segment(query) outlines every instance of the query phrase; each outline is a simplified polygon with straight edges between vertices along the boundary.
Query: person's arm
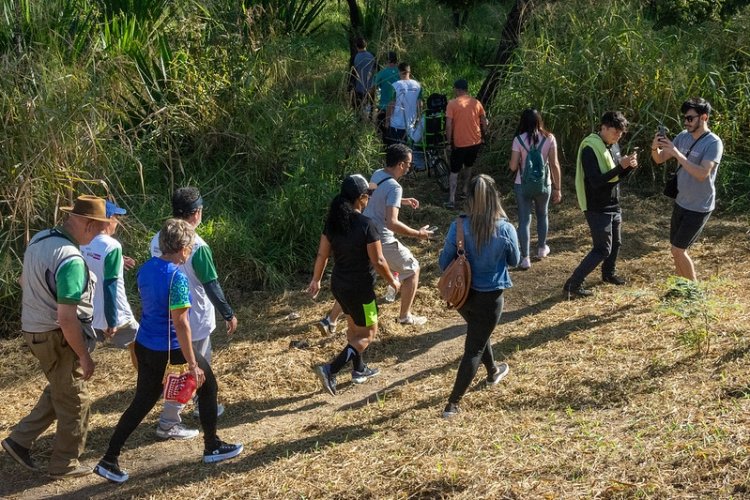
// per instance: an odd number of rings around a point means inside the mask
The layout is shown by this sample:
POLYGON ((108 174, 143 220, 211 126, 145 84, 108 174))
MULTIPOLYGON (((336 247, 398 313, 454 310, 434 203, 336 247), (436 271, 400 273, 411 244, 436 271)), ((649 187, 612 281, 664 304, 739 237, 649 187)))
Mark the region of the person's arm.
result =
POLYGON ((517 266, 520 262, 520 251, 516 231, 512 224, 506 222, 503 226, 509 244, 507 245, 505 258, 506 260, 506 264, 512 267, 517 266))
POLYGON ((517 172, 520 166, 520 151, 514 149, 511 153, 511 157, 509 163, 509 168, 513 173, 517 172))
MULTIPOLYGON (((710 177, 711 173, 718 163, 715 161, 707 159, 698 164, 689 161, 687 157, 678 149, 674 145, 667 137, 660 137, 658 140, 660 157, 667 158, 675 158, 679 165, 695 179, 702 182, 706 180, 710 177)), ((714 152, 709 156, 713 158, 722 156, 714 152)), ((652 158, 656 152, 652 151, 652 158)))
POLYGON ((453 122, 452 118, 448 117, 446 117, 446 123, 445 127, 446 135, 446 141, 448 146, 452 146, 453 134, 453 122))
POLYGON ((444 271, 457 256, 456 231, 457 231, 455 219, 451 224, 447 233, 443 248, 439 255, 438 263, 441 271, 444 271))
POLYGON ((489 123, 485 113, 484 114, 484 110, 480 116, 480 131, 483 143, 487 140, 488 135, 489 123))
POLYGON ((551 145, 548 156, 551 176, 552 178, 552 189, 551 200, 553 204, 557 204, 561 202, 562 198, 561 191, 561 168, 558 157, 556 140, 551 145))
POLYGON ((227 332, 230 336, 236 330, 237 324, 237 320, 233 310, 226 299, 218 280, 218 275, 215 266, 210 248, 206 245, 201 245, 195 252, 192 258, 191 263, 196 276, 203 286, 206 292, 208 298, 224 319, 226 324, 227 332))
POLYGON ((619 165, 603 174, 600 169, 598 159, 593 149, 587 146, 582 150, 582 164, 586 180, 595 188, 600 188, 606 185, 613 178, 624 173, 623 167, 619 165))
POLYGON ((326 268, 331 251, 331 244, 325 234, 322 234, 320 238, 319 247, 314 265, 313 276, 307 289, 308 293, 312 296, 313 299, 316 298, 320 290, 320 284, 324 270, 326 268))
POLYGON ((426 225, 419 229, 414 229, 405 224, 398 219, 399 211, 400 211, 399 207, 387 206, 386 209, 386 215, 385 220, 387 228, 397 234, 408 236, 420 239, 429 239, 433 232, 428 231, 429 225, 426 225))
POLYGON ((88 380, 93 375, 95 366, 86 345, 80 321, 78 317, 77 307, 81 300, 88 279, 86 275, 88 271, 82 258, 73 257, 61 265, 57 271, 55 277, 57 288, 57 320, 66 341, 78 358, 83 372, 83 380, 88 380))
POLYGON ((380 240, 375 241, 367 244, 367 252, 370 261, 377 273, 390 285, 395 289, 397 294, 399 292, 401 284, 399 280, 394 277, 382 252, 382 246, 380 240))
POLYGON ((197 364, 192 344, 192 338, 189 320, 189 306, 184 308, 172 309, 170 313, 175 329, 177 338, 180 346, 181 351, 195 379, 198 389, 205 381, 205 375, 203 371, 197 364))
POLYGON ((106 336, 111 336, 116 333, 118 324, 117 317, 117 295, 118 289, 117 285, 121 270, 123 266, 122 248, 115 248, 105 256, 104 263, 103 281, 102 286, 103 287, 104 309, 105 319, 108 327, 105 331, 106 336))
POLYGON ((66 341, 78 358, 83 372, 83 380, 89 380, 95 371, 95 365, 87 348, 83 335, 80 321, 77 315, 77 304, 65 304, 57 303, 57 321, 62 331, 66 341))

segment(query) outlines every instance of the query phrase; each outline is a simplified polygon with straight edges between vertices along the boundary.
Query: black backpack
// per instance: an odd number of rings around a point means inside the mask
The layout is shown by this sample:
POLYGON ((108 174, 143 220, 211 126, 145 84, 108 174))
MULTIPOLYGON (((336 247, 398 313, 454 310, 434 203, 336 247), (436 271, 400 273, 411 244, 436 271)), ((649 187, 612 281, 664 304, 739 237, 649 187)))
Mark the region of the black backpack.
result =
POLYGON ((433 93, 426 99, 425 122, 425 130, 424 139, 426 146, 430 147, 439 146, 444 144, 446 139, 445 134, 445 114, 448 100, 446 94, 433 93))

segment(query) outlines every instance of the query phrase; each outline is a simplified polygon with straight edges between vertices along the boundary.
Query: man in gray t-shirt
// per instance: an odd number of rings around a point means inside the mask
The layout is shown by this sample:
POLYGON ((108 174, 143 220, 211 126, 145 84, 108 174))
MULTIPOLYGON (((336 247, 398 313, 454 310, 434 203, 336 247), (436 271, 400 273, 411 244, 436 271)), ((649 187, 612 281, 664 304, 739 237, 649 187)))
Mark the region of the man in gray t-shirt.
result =
POLYGON ((692 280, 697 280, 694 264, 686 250, 696 241, 715 207, 715 180, 723 152, 723 144, 720 138, 709 130, 708 122, 712 106, 703 98, 693 98, 682 103, 681 110, 686 128, 671 141, 664 135, 657 133, 652 143, 652 159, 658 164, 664 163, 671 158, 676 159, 678 164, 677 179, 678 192, 674 204, 670 228, 671 251, 675 265, 677 275, 692 280))
POLYGON ((368 106, 371 106, 373 101, 371 89, 375 66, 375 58, 372 53, 366 50, 366 41, 360 37, 355 42, 357 53, 353 59, 352 72, 354 87, 353 105, 356 110, 368 114, 368 106))

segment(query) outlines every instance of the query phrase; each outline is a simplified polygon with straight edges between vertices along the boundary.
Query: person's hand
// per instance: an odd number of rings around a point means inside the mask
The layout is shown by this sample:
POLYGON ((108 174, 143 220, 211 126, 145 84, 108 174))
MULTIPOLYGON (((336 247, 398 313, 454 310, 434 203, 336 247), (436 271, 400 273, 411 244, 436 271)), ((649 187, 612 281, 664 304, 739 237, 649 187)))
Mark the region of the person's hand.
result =
POLYGON ((434 234, 434 231, 430 231, 429 229, 430 225, 425 225, 419 229, 419 238, 422 239, 428 239, 429 241, 430 237, 434 234))
POLYGON ((629 155, 621 157, 620 161, 620 165, 625 169, 633 169, 637 167, 638 163, 637 154, 634 153, 629 155))
POLYGON ((227 334, 230 336, 236 331, 238 323, 237 317, 233 316, 230 320, 226 320, 226 322, 227 334))
POLYGON ((561 190, 559 189, 553 189, 551 197, 551 200, 553 204, 558 204, 560 203, 562 199, 561 190))
POLYGON ((398 294, 400 290, 401 286, 401 283, 399 279, 393 278, 390 284, 390 286, 392 286, 394 288, 395 292, 394 296, 398 294))
POLYGON ((420 205, 418 200, 414 198, 402 198, 402 205, 407 205, 411 207, 413 209, 418 209, 420 205))
POLYGON ((651 145, 662 150, 662 158, 667 159, 677 157, 679 152, 675 149, 674 145, 671 140, 664 136, 657 136, 655 140, 655 145, 651 145))
POLYGON ((87 351, 83 357, 79 358, 79 362, 83 373, 83 380, 89 380, 93 376, 95 369, 95 364, 93 360, 87 351))
POLYGON ((114 336, 118 329, 117 327, 109 327, 105 329, 104 332, 106 338, 110 338, 114 336))
POLYGON ((205 373, 197 364, 190 368, 190 372, 193 376, 196 382, 196 389, 201 387, 205 381, 205 373))
POLYGON ((662 147, 660 144, 660 139, 665 136, 660 135, 658 132, 654 135, 654 137, 651 144, 651 149, 654 150, 662 147))
POLYGON ((318 280, 319 281, 312 280, 308 286, 307 291, 311 296, 314 300, 316 298, 320 290, 320 281, 318 280))
POLYGON ((123 261, 124 267, 126 270, 130 270, 134 268, 136 264, 136 261, 132 258, 128 256, 123 256, 123 261))

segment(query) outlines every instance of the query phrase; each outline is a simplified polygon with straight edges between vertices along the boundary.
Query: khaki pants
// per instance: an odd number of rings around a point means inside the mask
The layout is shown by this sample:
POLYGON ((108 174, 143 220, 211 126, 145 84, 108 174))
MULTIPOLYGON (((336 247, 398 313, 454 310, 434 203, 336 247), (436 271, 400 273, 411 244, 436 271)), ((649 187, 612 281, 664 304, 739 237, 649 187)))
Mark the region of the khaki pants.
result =
POLYGON ((53 443, 52 453, 48 467, 49 472, 55 474, 65 473, 79 465, 78 459, 84 450, 88 428, 89 410, 90 401, 86 382, 82 378, 83 374, 77 357, 65 340, 60 329, 42 333, 24 333, 25 341, 37 359, 49 383, 43 391, 36 405, 28 416, 22 419, 10 435, 11 439, 25 448, 31 448, 35 440, 57 419, 57 427, 53 443))

